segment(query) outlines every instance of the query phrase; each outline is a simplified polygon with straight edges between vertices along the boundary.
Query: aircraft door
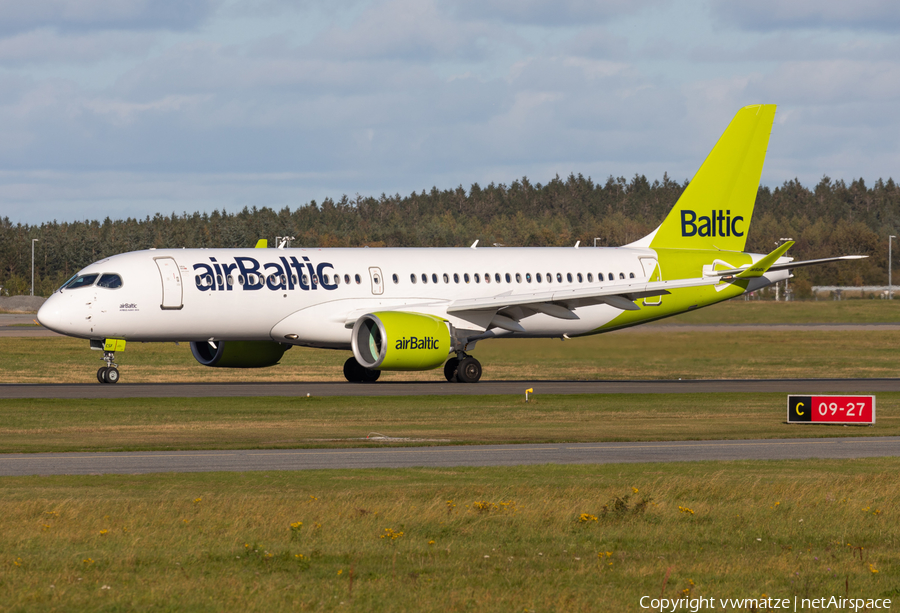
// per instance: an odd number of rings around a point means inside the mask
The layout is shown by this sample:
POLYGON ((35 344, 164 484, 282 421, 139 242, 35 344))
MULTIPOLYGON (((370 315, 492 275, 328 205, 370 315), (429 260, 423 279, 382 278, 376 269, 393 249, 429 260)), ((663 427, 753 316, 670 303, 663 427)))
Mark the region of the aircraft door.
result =
MULTIPOLYGON (((651 282, 661 281, 661 271, 657 259, 648 257, 646 258, 639 258, 644 272, 644 276, 651 282)), ((644 298, 643 303, 646 306, 657 306, 661 304, 662 296, 652 297, 644 298)))
POLYGON ((176 262, 172 257, 161 257, 159 258, 154 258, 160 273, 162 285, 162 299, 160 307, 164 310, 177 310, 183 308, 183 301, 182 278, 176 262))
POLYGON ((383 295, 384 285, 383 276, 379 267, 369 267, 372 291, 373 295, 383 295))

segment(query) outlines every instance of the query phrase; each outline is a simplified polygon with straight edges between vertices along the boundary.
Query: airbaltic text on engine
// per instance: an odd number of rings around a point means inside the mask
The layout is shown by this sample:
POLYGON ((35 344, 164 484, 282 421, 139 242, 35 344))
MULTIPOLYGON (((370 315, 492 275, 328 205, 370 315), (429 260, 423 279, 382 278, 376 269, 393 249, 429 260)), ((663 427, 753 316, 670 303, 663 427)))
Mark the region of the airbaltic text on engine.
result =
POLYGON ((724 216, 721 210, 712 210, 710 216, 702 216, 698 218, 696 212, 689 210, 681 210, 681 233, 683 237, 689 237, 697 235, 701 237, 732 236, 743 236, 744 232, 738 230, 737 223, 744 220, 743 216, 736 216, 731 219, 731 210, 726 210, 724 216))
POLYGON ((408 339, 404 337, 396 341, 395 349, 399 350, 404 349, 410 349, 414 350, 419 349, 440 349, 440 340, 432 337, 425 337, 420 339, 414 336, 408 339))
POLYGON ((325 262, 315 265, 304 255, 299 262, 295 256, 279 257, 281 263, 267 262, 262 264, 252 257, 234 256, 233 263, 219 262, 213 257, 209 258, 210 263, 195 263, 192 268, 197 274, 198 280, 197 287, 202 291, 231 291, 234 285, 227 282, 228 277, 235 272, 239 274, 238 284, 245 290, 259 290, 265 287, 272 291, 295 290, 316 290, 319 286, 327 291, 337 289, 338 285, 328 281, 326 270, 333 269, 333 264, 325 262))

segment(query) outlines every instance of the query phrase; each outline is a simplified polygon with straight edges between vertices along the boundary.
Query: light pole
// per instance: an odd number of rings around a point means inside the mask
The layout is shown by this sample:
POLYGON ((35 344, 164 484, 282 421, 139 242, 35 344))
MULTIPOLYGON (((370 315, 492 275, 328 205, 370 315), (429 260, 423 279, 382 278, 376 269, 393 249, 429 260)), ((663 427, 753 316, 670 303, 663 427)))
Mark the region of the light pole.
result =
POLYGON ((32 239, 31 245, 32 249, 31 276, 31 296, 34 296, 34 243, 40 240, 35 238, 36 239, 32 239))
POLYGON ((893 300, 892 277, 892 239, 896 237, 895 235, 889 235, 889 262, 888 260, 889 268, 889 299, 893 300))

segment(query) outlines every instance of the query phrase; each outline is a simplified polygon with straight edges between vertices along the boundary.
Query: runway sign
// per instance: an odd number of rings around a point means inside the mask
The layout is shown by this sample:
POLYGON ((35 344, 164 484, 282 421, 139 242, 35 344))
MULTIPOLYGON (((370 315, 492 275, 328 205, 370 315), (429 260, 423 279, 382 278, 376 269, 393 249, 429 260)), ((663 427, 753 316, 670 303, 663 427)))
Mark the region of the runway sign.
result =
POLYGON ((821 423, 844 424, 875 424, 875 396, 810 396, 788 395, 788 412, 787 419, 788 423, 821 423))

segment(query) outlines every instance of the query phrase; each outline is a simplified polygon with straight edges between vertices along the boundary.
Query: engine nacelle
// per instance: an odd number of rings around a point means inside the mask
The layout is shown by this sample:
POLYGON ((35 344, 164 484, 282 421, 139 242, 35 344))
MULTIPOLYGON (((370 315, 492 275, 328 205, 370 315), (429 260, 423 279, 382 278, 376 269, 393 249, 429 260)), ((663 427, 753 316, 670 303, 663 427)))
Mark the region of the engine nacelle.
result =
POLYGON ((255 368, 271 366, 278 363, 290 345, 269 341, 218 341, 214 348, 209 342, 191 342, 192 354, 199 363, 205 366, 216 367, 245 368, 255 368))
POLYGON ((436 368, 444 363, 452 349, 449 324, 439 317, 424 314, 388 311, 366 314, 358 319, 352 330, 352 350, 357 361, 366 368, 377 370, 426 370, 436 368))

